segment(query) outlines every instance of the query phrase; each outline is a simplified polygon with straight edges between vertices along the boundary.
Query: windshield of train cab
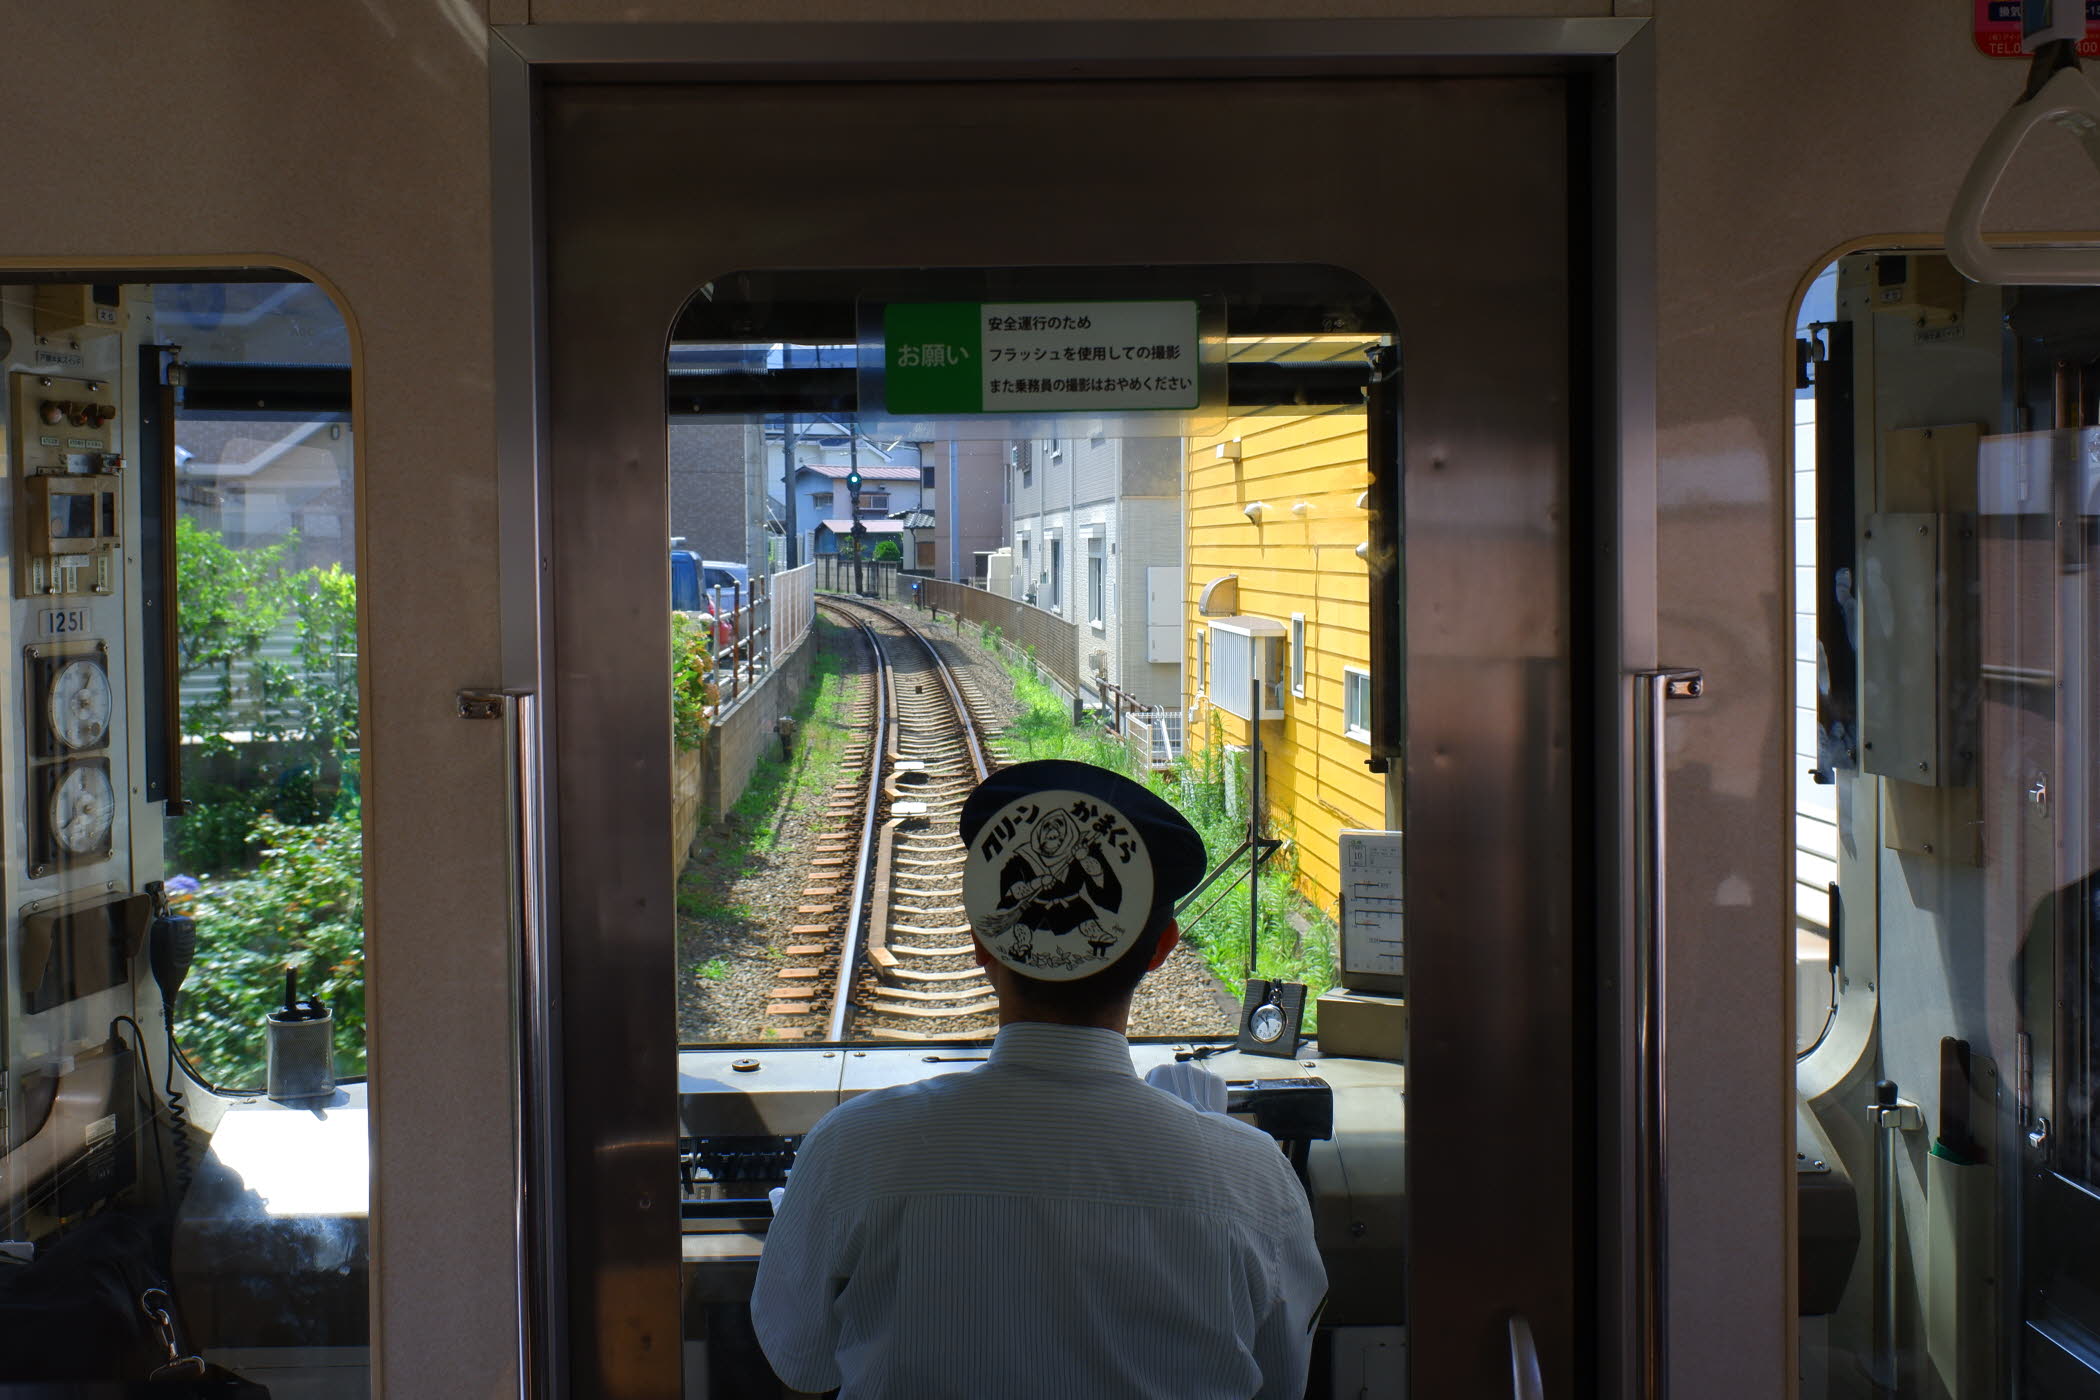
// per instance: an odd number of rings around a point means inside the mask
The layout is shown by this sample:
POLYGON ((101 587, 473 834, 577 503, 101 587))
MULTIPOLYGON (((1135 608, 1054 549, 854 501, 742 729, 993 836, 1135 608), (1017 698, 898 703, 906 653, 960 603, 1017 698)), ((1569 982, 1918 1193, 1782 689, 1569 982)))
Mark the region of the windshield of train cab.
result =
MULTIPOLYGON (((1180 941, 1137 987, 1128 1024, 1133 1039, 1226 1039, 1242 1033, 1250 991, 1293 987, 1310 1037, 1318 994, 1352 974, 1398 973, 1398 862, 1393 859, 1390 931, 1374 918, 1345 949, 1340 922, 1351 839, 1391 833, 1398 808, 1398 351, 1387 305, 1354 275, 1324 266, 733 273, 698 289, 676 320, 667 357, 669 640, 678 1026, 685 1046, 988 1041, 1000 1022, 965 903, 964 799, 990 772, 1039 759, 1077 760, 1147 787, 1185 817, 1204 845, 1200 879, 1171 905, 1180 941)), ((1085 962, 1124 893, 1083 877, 1089 845, 1040 831, 1001 866, 1018 890, 1055 886, 1017 936, 1046 959, 1085 962)))

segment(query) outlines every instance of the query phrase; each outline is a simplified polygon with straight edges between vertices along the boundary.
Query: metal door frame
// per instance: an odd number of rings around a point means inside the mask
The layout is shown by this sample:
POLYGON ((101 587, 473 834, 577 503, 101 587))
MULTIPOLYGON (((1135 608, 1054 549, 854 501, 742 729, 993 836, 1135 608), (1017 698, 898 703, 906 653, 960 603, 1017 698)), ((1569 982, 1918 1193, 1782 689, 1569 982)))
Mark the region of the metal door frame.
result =
MULTIPOLYGON (((577 25, 495 27, 490 50, 494 313, 504 689, 539 696, 544 719, 528 727, 516 749, 526 789, 539 791, 551 757, 553 682, 541 643, 551 627, 546 295, 539 131, 542 91, 548 82, 856 82, 940 79, 1449 76, 1526 73, 1580 75, 1588 109, 1571 113, 1571 230, 1579 243, 1570 281, 1572 322, 1587 327, 1589 360, 1574 359, 1573 468, 1590 483, 1586 517, 1571 522, 1571 603, 1593 621, 1588 654, 1575 656, 1577 785, 1589 788, 1592 820, 1575 865, 1581 908, 1576 956, 1594 958, 1596 1000, 1591 1053, 1601 1112, 1591 1160, 1596 1215, 1579 1247, 1597 1260, 1594 1315, 1579 1315, 1576 1372, 1602 1394, 1660 1394, 1667 1323, 1645 1299, 1666 1298, 1664 1238, 1649 1222, 1663 1187, 1639 1116, 1645 1093, 1659 1093, 1662 1068, 1637 1028, 1663 1008, 1639 1004, 1648 941, 1660 938, 1658 873, 1637 866, 1636 794, 1660 776, 1645 769, 1635 730, 1637 673, 1656 669, 1654 43, 1648 19, 1577 19, 577 25)), ((588 1038, 561 1043, 554 877, 535 840, 521 841, 514 988, 520 1390, 535 1397, 571 1393, 561 1320, 566 1311, 564 1115, 595 1111, 603 1102, 563 1104, 564 1076, 669 1082, 646 1065, 592 1063, 588 1038)), ((588 1380, 606 1395, 640 1395, 604 1367, 588 1380)), ((604 1214, 632 1215, 635 1201, 604 1199, 604 1214)), ((634 1359, 665 1340, 630 1336, 634 1359)), ((1523 1114, 1522 1105, 1480 1105, 1482 1114, 1523 1114)))

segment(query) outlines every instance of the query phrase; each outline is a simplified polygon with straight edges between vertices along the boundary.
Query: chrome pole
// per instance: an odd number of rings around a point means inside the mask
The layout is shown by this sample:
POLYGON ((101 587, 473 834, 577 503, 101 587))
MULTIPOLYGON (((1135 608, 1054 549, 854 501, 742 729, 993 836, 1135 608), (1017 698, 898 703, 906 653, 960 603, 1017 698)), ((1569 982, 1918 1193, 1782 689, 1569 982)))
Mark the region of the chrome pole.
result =
POLYGON ((1635 938, 1636 1152, 1634 1202, 1637 1265, 1636 1322, 1640 1373, 1637 1394, 1647 1400, 1658 1400, 1667 1395, 1667 1309, 1668 1285, 1667 1184, 1667 789, 1666 706, 1670 700, 1696 698, 1703 694, 1703 675, 1697 670, 1674 668, 1636 673, 1635 766, 1636 887, 1639 892, 1635 938))
POLYGON ((545 774, 539 699, 530 689, 462 690, 457 697, 461 718, 503 720, 506 751, 506 824, 511 860, 511 974, 515 995, 512 1012, 514 1263, 518 1280, 519 1394, 527 1400, 550 1400, 563 1393, 560 1330, 563 1302, 559 1240, 560 1088, 550 977, 556 961, 546 914, 545 774))

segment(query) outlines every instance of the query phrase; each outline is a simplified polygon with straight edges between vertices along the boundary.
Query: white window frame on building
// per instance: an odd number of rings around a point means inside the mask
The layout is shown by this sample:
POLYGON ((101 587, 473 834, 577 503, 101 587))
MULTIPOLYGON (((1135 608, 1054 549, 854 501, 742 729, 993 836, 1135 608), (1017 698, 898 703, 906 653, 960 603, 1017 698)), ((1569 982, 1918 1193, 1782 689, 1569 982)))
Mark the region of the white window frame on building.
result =
POLYGON ((1197 629, 1196 638, 1195 694, 1200 697, 1207 694, 1209 643, 1209 629, 1205 627, 1197 629))
POLYGON ((1345 737, 1367 743, 1370 738, 1369 723, 1372 700, 1371 677, 1367 669, 1346 665, 1343 669, 1343 732, 1345 737))
POLYGON ((1088 593, 1087 602, 1090 626, 1104 632, 1108 606, 1108 588, 1106 562, 1107 552, 1105 535, 1099 529, 1086 534, 1087 585, 1088 593))
POLYGON ((1048 609, 1062 617, 1063 600, 1062 573, 1064 558, 1062 531, 1046 531, 1046 562, 1048 577, 1048 609))
POLYGON ((1213 620, 1209 630, 1212 634, 1209 660, 1211 703, 1227 713, 1243 719, 1277 720, 1284 717, 1283 694, 1286 683, 1285 662, 1280 651, 1286 641, 1286 629, 1273 619, 1255 616, 1235 616, 1213 620), (1260 682, 1259 699, 1254 698, 1253 687, 1256 680, 1260 682))
POLYGON ((1306 614, 1293 612, 1290 616, 1290 688, 1292 696, 1303 699, 1306 694, 1306 649, 1307 627, 1306 614))

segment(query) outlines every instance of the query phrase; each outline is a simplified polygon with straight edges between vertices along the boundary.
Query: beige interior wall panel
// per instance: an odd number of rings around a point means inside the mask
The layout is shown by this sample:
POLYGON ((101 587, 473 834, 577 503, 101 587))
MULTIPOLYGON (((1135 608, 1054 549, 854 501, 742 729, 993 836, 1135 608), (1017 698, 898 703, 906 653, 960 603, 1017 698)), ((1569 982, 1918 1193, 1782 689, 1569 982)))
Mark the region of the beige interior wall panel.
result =
POLYGON ((1610 0, 1503 0, 1475 5, 1461 0, 1322 0, 1316 4, 1279 3, 1275 0, 1034 0, 1031 4, 1005 0, 775 0, 760 13, 745 0, 526 0, 534 24, 641 22, 855 21, 1170 20, 1388 18, 1576 17, 1612 15, 1610 0))
POLYGON ((374 1276, 385 1278, 374 1363, 393 1395, 512 1395, 506 871, 501 727, 454 718, 453 692, 498 676, 485 31, 478 3, 253 6, 238 0, 200 0, 179 6, 68 7, 33 44, 26 6, 12 5, 0 65, 10 113, 0 257, 65 260, 182 255, 205 265, 232 254, 272 254, 312 266, 344 300, 358 336, 359 570, 365 606, 367 749, 369 989, 375 1083, 374 1276))
MULTIPOLYGON (((503 885, 498 738, 451 718, 452 691, 496 675, 486 90, 478 6, 465 4, 278 7, 203 0, 186 6, 69 12, 68 49, 107 55, 91 92, 35 45, 10 44, 0 55, 15 121, 5 166, 15 196, 0 206, 0 255, 75 258, 269 251, 311 263, 345 296, 363 345, 360 451, 365 522, 387 522, 364 555, 373 714, 387 741, 373 756, 371 894, 381 1268, 388 1287, 380 1363, 413 1356, 420 1372, 401 1392, 491 1395, 510 1390, 504 1086, 503 885), (165 160, 133 162, 145 131, 166 133, 165 160), (492 1261, 485 1272, 423 1264, 464 1254, 492 1261)), ((1957 12, 1927 17, 1898 0, 1806 12, 1794 4, 1660 0, 1660 469, 1664 659, 1708 668, 1711 698, 1672 720, 1673 1324, 1678 1394, 1772 1396, 1785 1387, 1785 1121, 1790 1092, 1786 850, 1789 787, 1784 469, 1787 309, 1796 282, 1841 240, 1939 228, 1968 154, 2019 88, 2019 65, 1975 56, 1957 12)), ((767 12, 773 19, 1306 17, 1274 0, 1074 0, 1019 9, 971 0, 923 0, 906 8, 798 0, 767 12)), ((1994 207, 1999 227, 2100 226, 2093 174, 2044 132, 1994 207)), ((533 21, 745 19, 746 5, 530 0, 533 21)), ((1363 2, 1320 5, 1318 16, 1471 14, 1476 6, 1363 2)), ((1500 14, 1605 14, 1610 4, 1509 3, 1500 14)))
MULTIPOLYGON (((1662 661, 1706 668, 1709 697, 1671 718, 1671 985, 1670 1176, 1674 1393, 1717 1397, 1782 1395, 1792 1365, 1785 1303, 1786 1193, 1793 1175, 1781 1125, 1792 1112, 1788 850, 1791 802, 1789 505, 1785 442, 1791 430, 1790 305, 1795 288, 1839 242, 1869 234, 1931 233, 1941 228, 1970 156, 2022 86, 2024 66, 1976 54, 1962 12, 1930 13, 1894 0, 1811 12, 1790 4, 1718 5, 1699 0, 1659 0, 1659 585, 1662 661)), ((2100 228, 2100 184, 2071 141, 2038 136, 1993 204, 1994 229, 2100 228)))

